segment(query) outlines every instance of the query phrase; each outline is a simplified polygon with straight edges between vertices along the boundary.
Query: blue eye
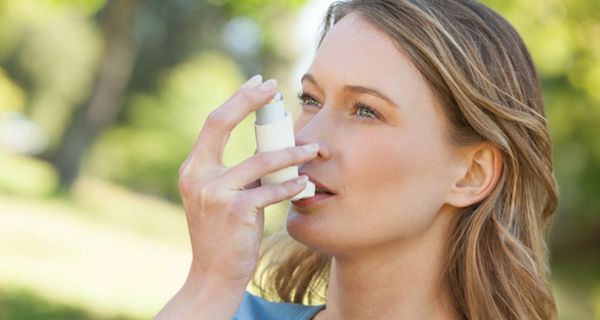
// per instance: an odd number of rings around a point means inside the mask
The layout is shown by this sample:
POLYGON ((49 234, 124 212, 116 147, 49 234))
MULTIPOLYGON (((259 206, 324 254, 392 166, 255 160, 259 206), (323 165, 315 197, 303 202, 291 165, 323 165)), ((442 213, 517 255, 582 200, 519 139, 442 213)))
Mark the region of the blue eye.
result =
POLYGON ((318 105, 318 101, 311 96, 307 94, 302 92, 298 92, 298 99, 299 99, 301 104, 310 105, 318 105))
POLYGON ((371 118, 375 119, 379 117, 376 111, 374 110, 370 107, 361 103, 357 103, 355 104, 354 105, 354 109, 358 111, 358 114, 360 114, 364 117, 367 118, 371 118), (361 111, 365 110, 364 111, 366 112, 359 112, 361 111), (365 115, 366 113, 366 116, 364 116, 365 115))
MULTIPOLYGON (((354 111, 358 114, 359 118, 372 119, 379 119, 380 117, 378 113, 374 109, 367 105, 359 102, 354 102, 353 107, 354 111)), ((307 105, 318 106, 319 102, 315 98, 308 94, 301 91, 297 93, 299 101, 302 105, 307 105)))

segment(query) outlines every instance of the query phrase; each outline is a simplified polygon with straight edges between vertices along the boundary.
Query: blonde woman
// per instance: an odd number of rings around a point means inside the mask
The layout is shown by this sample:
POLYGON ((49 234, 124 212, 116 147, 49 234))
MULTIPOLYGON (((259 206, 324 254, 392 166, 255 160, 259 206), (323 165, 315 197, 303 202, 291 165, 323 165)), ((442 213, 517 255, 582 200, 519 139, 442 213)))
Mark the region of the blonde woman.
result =
POLYGON ((524 43, 507 21, 485 6, 472 0, 356 0, 333 4, 328 11, 320 44, 311 66, 302 78, 301 112, 295 125, 296 148, 254 155, 231 169, 223 166, 221 156, 230 132, 240 121, 274 97, 277 83, 254 77, 209 116, 188 159, 181 165, 180 182, 194 256, 186 283, 158 315, 157 319, 522 319, 556 319, 555 304, 549 283, 545 230, 558 201, 552 168, 551 148, 539 81, 524 43), (304 189, 305 178, 273 186, 259 186, 258 177, 291 165, 298 165, 302 174, 328 192, 310 201, 290 202, 286 236, 277 238, 268 251, 265 271, 254 278, 264 296, 277 297, 275 303, 245 291, 258 264, 263 231, 263 207, 289 199, 304 189), (324 304, 307 305, 322 293, 324 304))

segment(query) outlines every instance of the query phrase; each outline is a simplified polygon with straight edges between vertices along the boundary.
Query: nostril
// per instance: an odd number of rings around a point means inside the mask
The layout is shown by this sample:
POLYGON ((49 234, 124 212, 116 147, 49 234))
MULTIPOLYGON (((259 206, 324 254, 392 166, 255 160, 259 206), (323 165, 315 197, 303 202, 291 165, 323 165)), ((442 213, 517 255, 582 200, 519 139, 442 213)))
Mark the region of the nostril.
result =
POLYGON ((326 143, 322 142, 322 140, 317 141, 305 142, 297 140, 295 145, 297 146, 301 146, 310 144, 314 143, 319 145, 319 148, 316 154, 318 158, 320 158, 324 160, 326 160, 330 159, 331 155, 331 151, 329 147, 328 147, 326 143))

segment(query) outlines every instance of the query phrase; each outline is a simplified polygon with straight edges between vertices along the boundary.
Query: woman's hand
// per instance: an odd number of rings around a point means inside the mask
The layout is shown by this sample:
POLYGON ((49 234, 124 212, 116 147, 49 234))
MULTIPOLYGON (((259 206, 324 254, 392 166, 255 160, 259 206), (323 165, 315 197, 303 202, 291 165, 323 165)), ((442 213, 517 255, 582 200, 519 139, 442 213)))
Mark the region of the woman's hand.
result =
POLYGON ((262 240, 264 219, 264 207, 293 197, 305 188, 307 177, 301 177, 276 185, 260 186, 260 177, 287 167, 309 161, 315 157, 317 150, 309 151, 302 147, 293 147, 278 151, 259 153, 231 168, 225 167, 222 162, 223 151, 232 129, 251 113, 269 102, 275 93, 276 81, 271 79, 263 84, 259 75, 251 79, 221 106, 209 115, 199 135, 191 153, 181 167, 179 175, 179 188, 183 200, 192 247, 193 257, 189 279, 198 279, 227 286, 245 288, 258 262, 260 244, 262 240))
POLYGON ((318 145, 311 151, 301 147, 294 147, 283 150, 256 154, 233 168, 226 168, 222 162, 224 148, 232 129, 250 113, 265 105, 274 96, 276 83, 273 79, 263 83, 259 75, 251 79, 227 101, 209 115, 189 156, 179 169, 179 187, 184 205, 192 247, 193 258, 188 277, 185 284, 163 308, 154 319, 231 319, 242 299, 244 291, 257 264, 264 223, 264 207, 293 197, 305 188, 306 179, 299 184, 297 179, 277 185, 260 186, 260 177, 287 167, 309 161, 317 155, 318 145))

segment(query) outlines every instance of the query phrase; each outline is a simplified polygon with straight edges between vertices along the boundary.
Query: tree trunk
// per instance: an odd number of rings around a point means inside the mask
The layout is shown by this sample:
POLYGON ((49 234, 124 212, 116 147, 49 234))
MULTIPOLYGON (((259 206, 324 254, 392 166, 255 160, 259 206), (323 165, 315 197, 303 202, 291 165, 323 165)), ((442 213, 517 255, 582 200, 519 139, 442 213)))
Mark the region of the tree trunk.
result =
POLYGON ((140 0, 115 0, 108 2, 109 10, 104 24, 104 28, 106 48, 102 63, 90 94, 89 98, 76 109, 56 151, 50 158, 58 172, 61 191, 68 191, 79 174, 80 164, 85 153, 102 131, 116 120, 123 105, 123 96, 130 81, 138 50, 132 35, 132 22, 140 0))

